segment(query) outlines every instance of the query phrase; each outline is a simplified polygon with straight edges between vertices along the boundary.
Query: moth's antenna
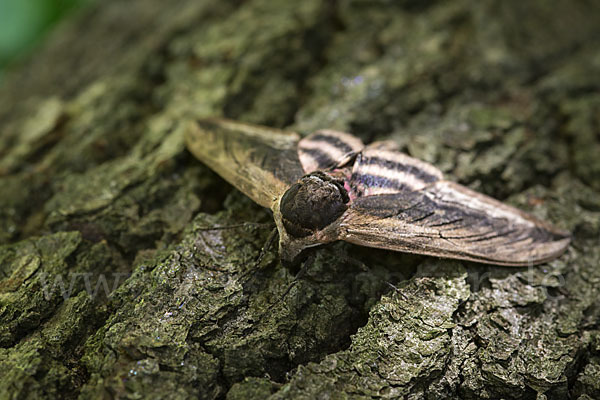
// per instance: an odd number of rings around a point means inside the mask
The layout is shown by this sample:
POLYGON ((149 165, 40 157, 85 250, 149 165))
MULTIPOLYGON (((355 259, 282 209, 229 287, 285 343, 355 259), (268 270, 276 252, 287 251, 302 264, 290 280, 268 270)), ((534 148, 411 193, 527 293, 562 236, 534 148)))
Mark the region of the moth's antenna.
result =
POLYGON ((259 228, 268 227, 272 226, 274 224, 271 222, 264 223, 248 222, 244 222, 244 223, 219 226, 204 227, 195 230, 200 231, 207 231, 220 230, 233 229, 237 228, 254 226, 259 228))
MULTIPOLYGON (((209 247, 202 233, 203 232, 217 231, 231 229, 250 227, 265 228, 274 226, 274 222, 261 223, 253 222, 243 222, 243 223, 218 226, 214 226, 197 228, 196 231, 200 232, 198 236, 205 246, 209 247)), ((259 265, 262 260, 271 246, 276 236, 277 231, 276 227, 270 234, 265 244, 261 249, 259 256, 254 263, 253 267, 259 265)), ((248 271, 243 273, 239 278, 242 279, 255 269, 253 268, 248 271)), ((210 256, 217 265, 218 263, 214 256, 211 253, 210 256)))

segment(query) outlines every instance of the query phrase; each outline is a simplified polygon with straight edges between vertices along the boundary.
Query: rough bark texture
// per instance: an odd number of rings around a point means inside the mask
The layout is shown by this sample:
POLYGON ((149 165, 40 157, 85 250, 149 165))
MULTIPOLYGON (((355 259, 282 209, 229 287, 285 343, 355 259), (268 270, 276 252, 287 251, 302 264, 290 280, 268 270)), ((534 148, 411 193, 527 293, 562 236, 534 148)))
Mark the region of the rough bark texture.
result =
POLYGON ((266 398, 467 398, 600 398, 600 3, 586 0, 430 1, 222 1, 105 0, 64 27, 27 63, 17 68, 0 90, 0 398, 266 398), (182 140, 182 128, 190 118, 217 115, 308 133, 324 126, 351 132, 366 140, 388 138, 399 142, 407 153, 437 165, 452 179, 527 210, 574 233, 573 245, 562 258, 536 268, 503 268, 367 249, 341 243, 318 251, 316 261, 283 298, 296 273, 280 266, 274 248, 255 264, 269 233, 270 215, 190 156, 182 140), (243 222, 261 222, 223 230, 204 229, 243 222))

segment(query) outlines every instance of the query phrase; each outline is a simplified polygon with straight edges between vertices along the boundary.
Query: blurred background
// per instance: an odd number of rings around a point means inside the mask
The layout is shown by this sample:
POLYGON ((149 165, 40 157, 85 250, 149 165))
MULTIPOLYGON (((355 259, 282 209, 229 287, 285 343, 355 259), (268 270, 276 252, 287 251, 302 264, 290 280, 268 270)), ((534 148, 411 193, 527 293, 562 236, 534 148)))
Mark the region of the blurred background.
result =
POLYGON ((32 50, 51 30, 60 20, 92 0, 0 0, 0 83, 4 74, 5 69, 32 50))

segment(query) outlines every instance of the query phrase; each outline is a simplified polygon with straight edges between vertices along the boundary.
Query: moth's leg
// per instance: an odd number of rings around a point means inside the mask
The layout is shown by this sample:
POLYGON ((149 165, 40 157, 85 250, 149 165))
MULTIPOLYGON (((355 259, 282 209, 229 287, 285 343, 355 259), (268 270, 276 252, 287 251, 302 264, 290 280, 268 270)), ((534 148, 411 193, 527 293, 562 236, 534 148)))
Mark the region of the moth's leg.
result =
POLYGON ((306 275, 309 268, 314 264, 316 257, 316 252, 312 251, 314 252, 310 252, 305 260, 302 264, 300 269, 290 284, 285 291, 281 296, 279 300, 273 303, 269 306, 267 310, 271 310, 275 305, 284 301, 286 296, 288 295, 291 290, 298 282, 301 279, 306 275))
POLYGON ((386 281, 386 284, 389 286, 396 292, 405 300, 408 300, 408 297, 397 287, 390 282, 388 281, 386 281))
POLYGON ((260 265, 261 262, 265 256, 271 249, 274 243, 276 243, 279 235, 278 236, 278 232, 277 227, 273 228, 269 236, 263 246, 256 261, 255 260, 255 265, 260 265))
POLYGON ((336 255, 340 260, 360 269, 361 270, 366 272, 369 271, 369 267, 363 262, 360 260, 349 255, 345 252, 340 251, 336 251, 336 255))
MULTIPOLYGON (((282 302, 296 284, 307 275, 309 270, 313 265, 316 259, 317 251, 313 249, 307 252, 307 256, 300 266, 300 267, 293 280, 281 297, 279 301, 274 303, 269 306, 269 310, 279 302, 282 302)), ((332 247, 323 247, 321 250, 332 252, 336 258, 342 262, 345 262, 364 271, 368 271, 369 267, 361 261, 348 255, 344 252, 332 247)))
POLYGON ((273 246, 273 244, 278 242, 278 231, 276 227, 271 230, 271 232, 263 245, 257 258, 253 263, 251 268, 250 268, 240 276, 240 279, 244 279, 253 272, 257 272, 264 258, 269 252, 273 246))
POLYGON ((365 272, 369 271, 369 266, 360 260, 350 255, 342 248, 337 247, 335 242, 327 246, 323 247, 323 250, 332 253, 340 262, 348 264, 361 270, 365 272))

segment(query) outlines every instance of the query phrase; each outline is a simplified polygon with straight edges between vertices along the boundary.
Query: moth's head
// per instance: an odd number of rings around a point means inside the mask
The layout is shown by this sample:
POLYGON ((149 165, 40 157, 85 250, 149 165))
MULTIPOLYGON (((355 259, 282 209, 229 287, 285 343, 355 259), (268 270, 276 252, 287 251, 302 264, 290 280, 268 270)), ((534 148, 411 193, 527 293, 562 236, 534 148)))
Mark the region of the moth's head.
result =
POLYGON ((347 210, 349 199, 348 194, 341 181, 335 179, 323 173, 317 172, 305 176, 287 190, 281 199, 280 208, 283 224, 287 233, 292 237, 301 238, 312 235, 326 227, 339 218, 347 210))

